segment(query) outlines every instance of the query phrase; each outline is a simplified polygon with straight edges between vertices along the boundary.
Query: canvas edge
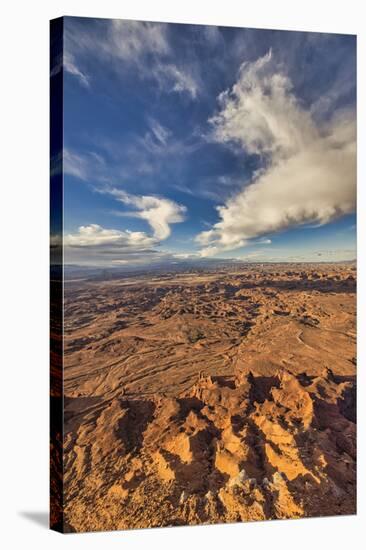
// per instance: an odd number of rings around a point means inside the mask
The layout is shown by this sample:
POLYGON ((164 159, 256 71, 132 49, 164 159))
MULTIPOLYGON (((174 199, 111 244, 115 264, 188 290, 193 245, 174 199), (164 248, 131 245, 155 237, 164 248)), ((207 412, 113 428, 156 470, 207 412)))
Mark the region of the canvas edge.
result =
POLYGON ((50 506, 49 525, 50 529, 62 533, 66 532, 64 521, 64 497, 63 490, 64 486, 63 469, 63 245, 62 241, 63 229, 63 60, 64 18, 60 17, 50 21, 50 289, 50 437, 50 506))

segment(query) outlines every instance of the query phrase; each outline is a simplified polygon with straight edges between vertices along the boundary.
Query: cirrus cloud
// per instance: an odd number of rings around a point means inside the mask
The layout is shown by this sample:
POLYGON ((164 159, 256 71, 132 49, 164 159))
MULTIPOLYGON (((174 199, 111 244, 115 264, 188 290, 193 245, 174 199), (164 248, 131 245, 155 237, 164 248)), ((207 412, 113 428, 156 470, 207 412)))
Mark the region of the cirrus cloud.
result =
POLYGON ((77 67, 75 59, 73 55, 69 52, 65 52, 63 60, 63 67, 65 71, 74 76, 78 78, 81 84, 87 88, 89 87, 89 79, 88 75, 83 72, 77 67))
POLYGON ((82 67, 83 55, 92 54, 107 62, 120 76, 127 68, 130 72, 133 66, 139 78, 153 81, 158 85, 160 92, 186 94, 192 99, 196 99, 200 91, 199 80, 189 66, 181 63, 177 65, 175 53, 172 48, 169 38, 169 26, 163 23, 113 19, 99 21, 91 27, 87 27, 75 22, 77 29, 73 29, 73 23, 69 24, 65 31, 64 56, 64 67, 67 72, 76 77, 84 87, 90 87, 91 77, 82 67))

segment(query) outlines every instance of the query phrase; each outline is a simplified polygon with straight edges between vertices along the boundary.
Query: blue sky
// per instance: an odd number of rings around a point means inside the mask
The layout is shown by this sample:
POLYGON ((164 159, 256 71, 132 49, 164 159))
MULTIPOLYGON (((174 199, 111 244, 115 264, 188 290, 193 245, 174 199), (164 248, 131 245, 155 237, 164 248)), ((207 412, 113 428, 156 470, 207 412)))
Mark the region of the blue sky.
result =
POLYGON ((356 99, 356 40, 354 36, 124 21, 65 17, 64 25, 64 240, 67 262, 88 265, 134 265, 178 261, 183 258, 237 258, 252 261, 284 261, 343 260, 355 258, 356 141, 355 103, 356 99))

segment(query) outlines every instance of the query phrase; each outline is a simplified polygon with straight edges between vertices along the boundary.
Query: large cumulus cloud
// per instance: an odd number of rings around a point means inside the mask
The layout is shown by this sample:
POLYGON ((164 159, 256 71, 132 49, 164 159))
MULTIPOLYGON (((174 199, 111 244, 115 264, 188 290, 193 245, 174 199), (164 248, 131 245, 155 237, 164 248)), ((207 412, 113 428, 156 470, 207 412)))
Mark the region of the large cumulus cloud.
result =
POLYGON ((356 126, 354 112, 350 110, 337 111, 332 118, 320 122, 312 119, 311 108, 306 109, 295 95, 290 80, 276 64, 270 52, 253 63, 245 63, 241 66, 236 84, 218 97, 220 110, 211 120, 214 138, 219 142, 232 144, 244 154, 258 155, 261 160, 262 168, 255 173, 252 180, 237 194, 218 207, 219 221, 210 229, 199 234, 196 241, 201 245, 201 256, 211 256, 223 251, 237 249, 249 243, 252 239, 283 230, 294 225, 307 224, 324 224, 355 210, 356 190, 356 126))

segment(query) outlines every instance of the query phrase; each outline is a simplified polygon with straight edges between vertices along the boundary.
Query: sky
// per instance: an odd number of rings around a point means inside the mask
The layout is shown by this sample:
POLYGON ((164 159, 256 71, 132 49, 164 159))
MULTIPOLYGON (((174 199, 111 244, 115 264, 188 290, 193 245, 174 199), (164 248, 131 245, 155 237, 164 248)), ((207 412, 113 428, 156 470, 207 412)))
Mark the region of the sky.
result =
POLYGON ((109 266, 170 264, 191 259, 234 259, 248 261, 330 261, 353 260, 356 255, 356 37, 343 35, 66 17, 64 21, 64 144, 63 159, 64 181, 64 248, 66 264, 109 266))

